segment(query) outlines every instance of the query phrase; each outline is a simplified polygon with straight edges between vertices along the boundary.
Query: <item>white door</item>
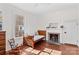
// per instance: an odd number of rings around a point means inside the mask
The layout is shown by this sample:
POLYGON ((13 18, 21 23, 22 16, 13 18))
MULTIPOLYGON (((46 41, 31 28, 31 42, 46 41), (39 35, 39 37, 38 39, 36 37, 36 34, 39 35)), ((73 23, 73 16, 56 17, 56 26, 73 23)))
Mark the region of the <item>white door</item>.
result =
POLYGON ((73 44, 77 44, 77 26, 76 22, 72 21, 74 22, 65 22, 64 25, 64 32, 66 32, 66 34, 64 34, 65 39, 63 39, 63 42, 66 43, 73 44))

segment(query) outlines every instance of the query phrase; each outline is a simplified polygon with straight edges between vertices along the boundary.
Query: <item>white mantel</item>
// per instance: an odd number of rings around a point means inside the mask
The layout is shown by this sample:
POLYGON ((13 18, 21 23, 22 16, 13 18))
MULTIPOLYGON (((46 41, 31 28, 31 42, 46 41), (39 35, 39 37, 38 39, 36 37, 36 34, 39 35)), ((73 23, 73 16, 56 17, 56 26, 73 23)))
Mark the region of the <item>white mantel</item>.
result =
POLYGON ((50 28, 50 29, 45 30, 50 33, 62 33, 61 29, 54 29, 50 28))
POLYGON ((63 39, 62 34, 62 29, 57 29, 49 28, 51 29, 46 29, 46 40, 50 39, 49 38, 49 34, 52 33, 53 33, 57 34, 55 33, 60 34, 59 38, 59 42, 62 43, 63 42, 62 39, 63 39))

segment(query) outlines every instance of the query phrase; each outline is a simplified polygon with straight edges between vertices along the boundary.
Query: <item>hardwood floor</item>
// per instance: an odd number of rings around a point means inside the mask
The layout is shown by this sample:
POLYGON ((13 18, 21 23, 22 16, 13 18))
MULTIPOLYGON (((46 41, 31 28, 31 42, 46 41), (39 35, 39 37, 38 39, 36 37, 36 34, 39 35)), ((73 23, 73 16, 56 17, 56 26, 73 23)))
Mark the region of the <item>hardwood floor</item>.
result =
MULTIPOLYGON (((62 52, 62 55, 79 55, 79 47, 75 46, 73 46, 66 44, 57 45, 53 44, 50 44, 44 41, 43 41, 36 43, 34 50, 35 49, 42 51, 44 48, 49 48, 54 50, 58 50, 62 52)), ((23 51, 25 51, 23 50, 29 47, 30 46, 24 45, 20 47, 22 52, 23 51)), ((33 55, 30 53, 26 52, 28 56, 29 55, 33 55)), ((11 54, 9 53, 8 53, 9 55, 11 54)))

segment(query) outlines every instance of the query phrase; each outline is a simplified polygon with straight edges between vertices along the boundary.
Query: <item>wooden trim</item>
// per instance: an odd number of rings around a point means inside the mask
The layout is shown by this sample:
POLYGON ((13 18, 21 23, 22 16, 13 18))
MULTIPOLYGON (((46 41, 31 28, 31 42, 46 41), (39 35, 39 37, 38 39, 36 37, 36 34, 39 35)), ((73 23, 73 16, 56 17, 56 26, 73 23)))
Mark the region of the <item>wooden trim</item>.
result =
POLYGON ((64 45, 74 46, 75 47, 79 47, 77 45, 68 43, 64 43, 64 45))

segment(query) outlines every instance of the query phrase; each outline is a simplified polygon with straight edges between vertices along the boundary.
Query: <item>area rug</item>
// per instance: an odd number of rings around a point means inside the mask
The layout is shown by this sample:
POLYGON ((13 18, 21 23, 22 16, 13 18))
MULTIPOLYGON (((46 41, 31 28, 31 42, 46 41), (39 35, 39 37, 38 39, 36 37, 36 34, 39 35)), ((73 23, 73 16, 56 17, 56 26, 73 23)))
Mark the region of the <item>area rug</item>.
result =
POLYGON ((26 52, 22 52, 21 55, 27 55, 27 53, 26 52))
POLYGON ((52 51, 52 49, 46 48, 45 47, 43 51, 49 53, 53 52, 52 51))
POLYGON ((42 51, 34 49, 33 49, 31 53, 32 53, 36 55, 37 55, 42 51))
POLYGON ((33 48, 29 47, 25 49, 26 52, 30 52, 34 49, 33 48))
POLYGON ((49 54, 45 52, 42 52, 38 55, 49 55, 49 54))
POLYGON ((24 52, 23 51, 21 55, 61 55, 62 53, 62 52, 57 50, 53 50, 49 48, 44 48, 41 52, 41 50, 34 49, 30 47, 29 47, 25 49, 24 52))
POLYGON ((63 53, 61 51, 55 50, 51 50, 53 51, 49 54, 52 55, 61 55, 63 53))

